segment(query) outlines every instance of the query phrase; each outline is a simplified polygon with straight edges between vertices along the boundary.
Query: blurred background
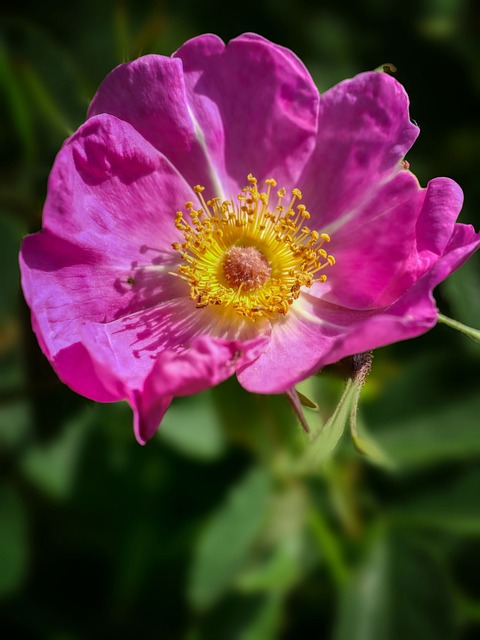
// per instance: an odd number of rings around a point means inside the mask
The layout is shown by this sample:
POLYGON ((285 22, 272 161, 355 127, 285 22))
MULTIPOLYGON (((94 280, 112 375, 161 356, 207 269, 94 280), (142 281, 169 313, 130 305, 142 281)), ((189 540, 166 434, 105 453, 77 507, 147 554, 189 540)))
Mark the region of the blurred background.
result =
MULTIPOLYGON (((0 614, 2 637, 62 640, 109 638, 155 638, 195 640, 291 640, 310 636, 338 640, 473 640, 480 636, 480 346, 442 325, 420 338, 378 350, 359 408, 359 430, 383 451, 387 465, 356 453, 346 432, 332 456, 331 442, 318 469, 305 471, 297 462, 306 442, 285 399, 246 394, 233 379, 201 395, 175 401, 157 437, 141 448, 134 439, 127 405, 98 405, 74 394, 58 380, 38 348, 19 286, 17 256, 22 235, 39 229, 49 170, 64 139, 84 121, 87 106, 102 78, 118 63, 152 52, 169 55, 188 38, 207 31, 227 39, 251 30, 294 50, 303 59, 322 91, 346 77, 392 62, 411 99, 411 113, 422 132, 407 160, 423 185, 434 176, 448 175, 460 183, 466 195, 461 220, 480 226, 480 5, 472 0, 405 0, 396 4, 382 0, 257 0, 253 5, 209 0, 38 2, 26 0, 2 11, 0 34, 0 454, 0 614)), ((480 260, 475 256, 435 292, 441 312, 480 328, 480 260)), ((334 370, 324 372, 306 385, 321 407, 307 416, 313 426, 330 416, 342 391, 342 377, 334 370)))

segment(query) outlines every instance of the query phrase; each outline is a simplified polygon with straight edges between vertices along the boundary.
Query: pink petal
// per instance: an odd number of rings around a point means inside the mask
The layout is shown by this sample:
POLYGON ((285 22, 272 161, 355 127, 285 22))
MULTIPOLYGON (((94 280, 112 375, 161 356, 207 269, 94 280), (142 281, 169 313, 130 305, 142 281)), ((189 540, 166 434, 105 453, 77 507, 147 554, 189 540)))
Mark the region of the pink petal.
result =
POLYGON ((233 374, 238 368, 257 358, 265 346, 265 338, 261 337, 248 341, 233 341, 203 337, 193 343, 190 347, 180 354, 170 350, 163 351, 158 357, 150 374, 146 379, 142 389, 136 391, 131 399, 135 416, 135 433, 138 441, 143 444, 153 435, 158 427, 159 421, 168 406, 172 397, 194 394, 218 384, 233 374))
POLYGON ((99 321, 115 313, 122 302, 122 296, 115 284, 121 276, 110 267, 105 267, 93 252, 79 248, 46 232, 41 232, 23 239, 20 261, 23 289, 26 300, 32 311, 32 325, 42 350, 50 361, 61 380, 77 392, 91 399, 104 402, 119 400, 126 394, 104 376, 98 376, 88 351, 79 342, 80 328, 92 318, 99 321))
MULTIPOLYGON (((318 369, 322 356, 329 352, 337 336, 338 331, 337 327, 331 328, 319 319, 316 324, 309 315, 305 319, 297 309, 304 300, 299 299, 289 311, 286 317, 273 325, 271 338, 267 348, 253 363, 244 367, 238 371, 237 376, 240 383, 246 390, 258 393, 276 393, 285 392, 298 382, 306 378, 318 369)), ((320 302, 310 296, 314 305, 319 306, 320 302)))
POLYGON ((365 209, 382 185, 402 169, 400 162, 412 145, 418 134, 418 128, 410 122, 408 111, 408 98, 404 89, 395 79, 385 73, 367 72, 334 86, 321 96, 316 147, 298 184, 304 195, 304 201, 312 215, 312 220, 325 230, 333 224, 332 233, 340 226, 355 218, 359 209, 365 209))
POLYGON ((171 298, 156 302, 155 304, 107 323, 91 322, 81 328, 81 342, 102 366, 114 371, 129 387, 139 387, 165 350, 179 355, 190 347, 195 341, 207 335, 241 344, 260 337, 266 341, 270 332, 270 325, 266 323, 255 326, 249 321, 232 323, 230 314, 226 313, 222 320, 222 314, 215 308, 196 309, 196 303, 188 298, 188 286, 183 291, 171 289, 171 298))
POLYGON ((455 225, 454 232, 444 254, 432 268, 410 288, 406 294, 390 307, 374 315, 367 320, 351 328, 335 345, 325 359, 324 364, 332 363, 350 354, 366 351, 395 342, 418 336, 427 331, 436 324, 438 311, 432 293, 433 289, 466 261, 480 247, 480 234, 476 234, 471 225, 455 225))
MULTIPOLYGON (((435 263, 443 252, 450 238, 463 201, 463 193, 456 183, 446 178, 438 178, 431 181, 426 189, 420 189, 417 179, 408 171, 403 171, 381 187, 367 205, 359 209, 355 218, 332 233, 333 240, 329 248, 337 260, 335 266, 328 270, 329 290, 325 295, 325 299, 335 304, 356 309, 374 309, 392 304, 435 263)), ((317 287, 313 295, 321 295, 323 287, 317 287)))
POLYGON ((458 233, 459 226, 454 224, 463 204, 463 193, 459 185, 449 178, 437 178, 430 181, 427 186, 424 203, 416 224, 417 250, 420 257, 424 259, 424 264, 429 267, 439 256, 443 255, 448 245, 452 240, 453 232, 458 233))
POLYGON ((289 51, 253 34, 246 34, 231 41, 226 47, 220 39, 212 35, 201 36, 188 41, 174 55, 183 61, 188 104, 201 132, 209 155, 224 188, 224 195, 235 194, 246 182, 246 176, 251 172, 260 180, 274 176, 280 184, 292 188, 303 165, 311 152, 314 140, 318 102, 318 91, 303 64, 289 51))
POLYGON ((92 374, 92 364, 84 346, 80 344, 83 327, 92 323, 110 323, 123 314, 131 314, 141 309, 146 315, 149 308, 178 294, 177 289, 180 281, 172 276, 160 276, 155 269, 151 278, 140 269, 123 268, 110 263, 112 256, 90 249, 84 249, 44 231, 24 238, 20 259, 24 295, 32 311, 32 323, 43 351, 51 361, 60 378, 80 393, 97 400, 105 400, 106 386, 92 374), (127 281, 133 274, 134 284, 127 281))
POLYGON ((336 266, 328 270, 329 288, 317 286, 312 289, 312 295, 323 296, 332 303, 355 309, 372 309, 392 304, 420 277, 431 267, 442 253, 450 237, 463 200, 462 192, 454 182, 445 178, 433 179, 426 190, 421 189, 416 179, 400 162, 418 134, 418 129, 409 120, 407 95, 401 86, 387 74, 373 72, 363 74, 334 87, 321 96, 317 146, 300 182, 305 202, 312 214, 310 226, 329 233, 333 239, 329 249, 336 259, 336 266))
POLYGON ((143 445, 154 436, 158 429, 165 414, 173 400, 173 396, 157 395, 153 392, 149 395, 148 400, 145 400, 143 395, 138 391, 133 391, 129 400, 133 410, 134 420, 133 424, 135 436, 139 444, 143 445))
POLYGON ((118 377, 123 380, 128 387, 140 387, 162 352, 168 349, 175 353, 181 352, 200 336, 209 330, 205 314, 195 308, 195 303, 185 296, 167 300, 148 308, 107 323, 89 323, 82 328, 81 335, 82 344, 93 354, 96 361, 104 368, 115 371, 118 377))
POLYGON ((196 128, 190 114, 186 96, 185 83, 181 60, 157 55, 147 55, 117 67, 104 79, 92 101, 88 113, 89 117, 104 113, 113 115, 130 124, 146 140, 159 150, 178 170, 184 177, 188 184, 193 185, 200 183, 213 190, 217 180, 212 178, 210 160, 206 154, 201 133, 196 128))
POLYGON ((44 213, 44 231, 24 239, 20 260, 25 297, 32 310, 32 321, 42 348, 62 380, 81 393, 97 400, 115 399, 125 396, 125 390, 114 381, 96 377, 88 351, 80 344, 82 329, 87 323, 105 323, 187 293, 186 284, 168 274, 177 269, 178 255, 171 247, 171 242, 182 238, 173 223, 176 210, 193 194, 170 163, 129 125, 109 116, 99 116, 88 121, 64 146, 58 156, 50 178, 48 195, 44 213))
POLYGON ((100 116, 87 122, 64 146, 58 156, 50 178, 48 195, 44 213, 44 231, 26 238, 22 247, 21 266, 25 295, 34 315, 38 333, 42 332, 41 343, 46 353, 53 357, 62 350, 80 340, 80 328, 87 322, 109 322, 119 317, 153 305, 172 295, 172 287, 179 285, 179 280, 167 274, 175 270, 179 259, 170 242, 181 238, 173 222, 175 212, 192 193, 169 163, 129 125, 109 116, 100 116))
POLYGON ((480 234, 476 234, 471 226, 456 225, 453 235, 442 256, 434 266, 407 291, 394 305, 382 309, 362 311, 336 306, 304 293, 289 312, 284 321, 274 325, 268 349, 252 364, 244 367, 238 372, 238 379, 247 390, 260 393, 277 393, 285 391, 301 380, 314 373, 324 366, 351 355, 417 336, 427 331, 436 323, 437 311, 431 290, 462 264, 480 245, 480 234))
POLYGON ((32 312, 32 325, 42 350, 48 358, 60 379, 67 385, 76 392, 98 402, 111 402, 123 399, 126 395, 125 390, 112 375, 105 372, 99 374, 90 353, 79 343, 73 343, 58 351, 53 355, 49 354, 47 345, 44 340, 43 331, 36 319, 35 313, 32 312))
POLYGON ((125 265, 137 260, 141 263, 151 262, 164 252, 172 253, 171 243, 182 238, 174 225, 175 213, 194 195, 173 166, 129 125, 113 117, 103 115, 89 120, 65 144, 57 157, 50 177, 48 194, 44 210, 43 228, 84 248, 91 247, 110 257, 110 261, 125 265))
POLYGON ((114 318, 118 310, 124 303, 124 292, 116 284, 124 275, 121 270, 104 263, 101 255, 93 251, 81 248, 46 232, 41 232, 24 238, 20 259, 22 275, 22 285, 27 302, 33 310, 38 324, 42 329, 44 341, 50 355, 54 356, 60 350, 78 340, 78 328, 86 322, 92 321, 101 322, 114 318))
POLYGON ((100 369, 91 352, 86 349, 83 345, 77 342, 58 352, 50 361, 60 380, 76 392, 98 402, 110 402, 122 400, 127 396, 128 391, 117 376, 114 370, 100 369))

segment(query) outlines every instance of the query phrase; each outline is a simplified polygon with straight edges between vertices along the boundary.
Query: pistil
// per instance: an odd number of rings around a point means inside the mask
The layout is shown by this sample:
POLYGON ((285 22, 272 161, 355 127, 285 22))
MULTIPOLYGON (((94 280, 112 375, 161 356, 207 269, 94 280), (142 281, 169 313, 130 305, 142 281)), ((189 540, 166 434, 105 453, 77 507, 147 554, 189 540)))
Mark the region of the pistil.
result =
POLYGON ((267 282, 271 274, 271 268, 269 262, 259 250, 252 246, 233 246, 226 251, 225 258, 223 262, 223 272, 226 279, 230 286, 235 289, 240 289, 245 292, 252 291, 260 288, 267 282))

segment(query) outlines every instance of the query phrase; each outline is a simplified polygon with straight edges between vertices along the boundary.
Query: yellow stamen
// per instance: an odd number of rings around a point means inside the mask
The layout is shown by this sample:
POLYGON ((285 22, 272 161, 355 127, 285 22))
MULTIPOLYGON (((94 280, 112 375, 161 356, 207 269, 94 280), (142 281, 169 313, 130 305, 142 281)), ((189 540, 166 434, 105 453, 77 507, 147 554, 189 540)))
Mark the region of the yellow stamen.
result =
POLYGON ((238 315, 254 321, 259 318, 274 319, 287 313, 290 306, 300 295, 301 287, 310 287, 316 282, 326 282, 327 276, 317 272, 335 264, 335 259, 322 248, 323 243, 331 241, 328 234, 309 229, 303 223, 311 218, 304 204, 294 204, 303 197, 299 189, 293 188, 288 206, 282 205, 287 193, 283 187, 276 192, 278 200, 273 210, 269 209, 271 190, 278 185, 273 178, 266 180, 266 191, 260 193, 256 178, 250 173, 247 178, 248 184, 237 197, 221 202, 217 196, 206 201, 203 196, 204 187, 197 185, 193 188, 199 199, 202 208, 196 210, 192 201, 185 204, 191 223, 186 222, 183 212, 176 213, 175 226, 184 234, 184 243, 174 242, 171 246, 181 254, 183 262, 179 267, 177 275, 190 285, 190 298, 196 301, 198 309, 213 306, 229 308, 238 315))

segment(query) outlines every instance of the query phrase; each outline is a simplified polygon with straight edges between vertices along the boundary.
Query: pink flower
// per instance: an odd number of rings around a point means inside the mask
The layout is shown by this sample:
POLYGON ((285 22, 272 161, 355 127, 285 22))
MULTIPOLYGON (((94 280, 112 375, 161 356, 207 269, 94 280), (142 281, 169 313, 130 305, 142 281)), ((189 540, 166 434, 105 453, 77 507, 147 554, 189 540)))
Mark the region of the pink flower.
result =
POLYGON ((304 65, 289 51, 253 34, 244 34, 226 45, 214 35, 199 36, 183 45, 171 58, 151 54, 116 68, 105 79, 91 103, 86 123, 63 145, 51 173, 41 232, 25 238, 21 253, 22 284, 40 345, 61 379, 77 392, 100 402, 127 400, 133 408, 136 437, 142 444, 154 434, 173 397, 197 393, 235 374, 246 389, 258 393, 281 393, 326 365, 349 355, 422 334, 436 324, 437 312, 431 290, 467 259, 480 243, 472 227, 454 223, 462 205, 462 190, 449 178, 435 178, 423 190, 403 159, 419 133, 408 117, 408 99, 400 83, 385 73, 369 72, 345 81, 320 96, 304 65))

